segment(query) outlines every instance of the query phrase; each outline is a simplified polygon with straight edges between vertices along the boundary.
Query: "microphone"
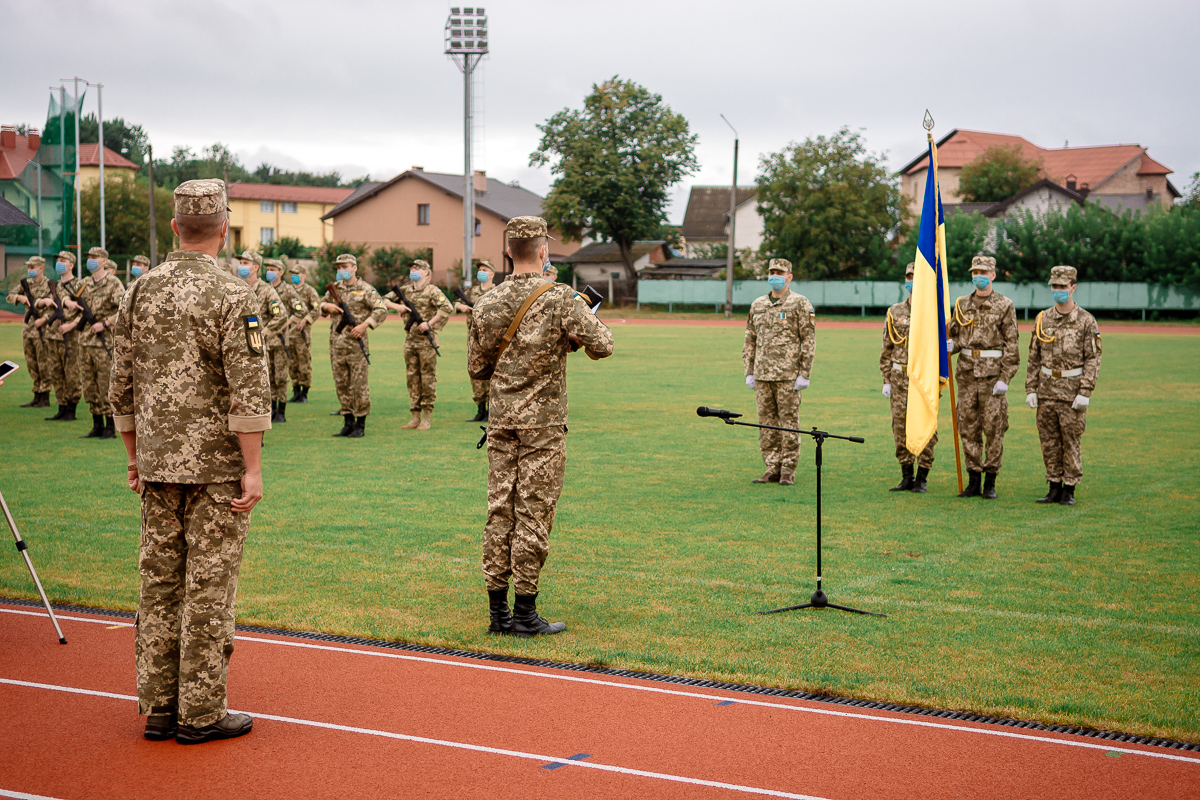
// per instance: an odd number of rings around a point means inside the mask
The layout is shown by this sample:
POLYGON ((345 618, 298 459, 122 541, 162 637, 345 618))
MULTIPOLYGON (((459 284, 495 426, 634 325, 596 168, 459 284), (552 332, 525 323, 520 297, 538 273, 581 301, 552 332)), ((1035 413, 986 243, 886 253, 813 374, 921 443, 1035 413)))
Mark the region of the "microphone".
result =
POLYGON ((727 420, 741 417, 741 414, 726 410, 710 408, 701 406, 697 408, 696 412, 699 417, 715 417, 727 420))

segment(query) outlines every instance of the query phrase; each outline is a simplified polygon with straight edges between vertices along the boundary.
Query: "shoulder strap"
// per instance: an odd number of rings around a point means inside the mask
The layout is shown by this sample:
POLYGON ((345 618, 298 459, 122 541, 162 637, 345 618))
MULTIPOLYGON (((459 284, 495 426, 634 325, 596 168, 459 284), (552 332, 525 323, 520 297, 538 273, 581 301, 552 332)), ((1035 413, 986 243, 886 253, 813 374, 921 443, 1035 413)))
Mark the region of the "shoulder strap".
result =
POLYGON ((497 362, 507 348, 516 334, 519 326, 529 309, 539 296, 555 286, 556 284, 544 281, 543 284, 530 293, 518 310, 502 339, 496 355, 497 362))

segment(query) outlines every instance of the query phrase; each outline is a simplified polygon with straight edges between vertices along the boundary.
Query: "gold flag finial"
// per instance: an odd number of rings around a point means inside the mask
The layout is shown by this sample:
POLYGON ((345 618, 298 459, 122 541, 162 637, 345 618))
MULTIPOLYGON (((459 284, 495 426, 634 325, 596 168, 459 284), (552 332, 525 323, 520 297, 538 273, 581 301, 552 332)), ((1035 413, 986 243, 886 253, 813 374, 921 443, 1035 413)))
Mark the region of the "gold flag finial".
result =
POLYGON ((923 127, 928 131, 926 132, 931 132, 934 127, 934 120, 931 115, 928 109, 926 109, 924 118, 923 123, 923 127))

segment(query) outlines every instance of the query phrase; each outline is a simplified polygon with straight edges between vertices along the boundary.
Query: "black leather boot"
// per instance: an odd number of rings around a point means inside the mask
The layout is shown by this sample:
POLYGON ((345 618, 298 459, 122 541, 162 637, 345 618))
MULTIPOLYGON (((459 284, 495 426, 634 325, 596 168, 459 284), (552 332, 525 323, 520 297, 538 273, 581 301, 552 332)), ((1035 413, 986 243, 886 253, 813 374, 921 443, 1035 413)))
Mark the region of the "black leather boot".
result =
POLYGON ((497 634, 511 634, 513 627, 513 617, 508 605, 507 598, 508 591, 507 587, 500 590, 488 590, 490 623, 487 632, 497 634))
POLYGON ((487 402, 480 402, 477 407, 477 414, 472 418, 466 421, 471 422, 482 422, 488 420, 487 402))
POLYGON ((513 617, 512 634, 517 636, 526 637, 558 634, 566 629, 566 624, 561 622, 550 623, 539 615, 536 608, 537 593, 530 595, 515 595, 515 602, 513 610, 513 617))
POLYGON ((66 409, 64 414, 59 421, 77 421, 76 412, 77 402, 73 402, 67 404, 64 408, 66 409))
POLYGON ((913 484, 913 464, 901 464, 902 478, 899 484, 889 489, 889 491, 910 491, 913 484))
POLYGON ((311 387, 307 385, 303 387, 303 392, 301 398, 296 402, 304 403, 308 403, 308 394, 311 387))
POLYGON ((273 400, 271 402, 271 417, 270 422, 275 423, 279 421, 278 414, 278 402, 273 400))
POLYGON ((112 439, 116 438, 115 423, 112 416, 105 416, 104 428, 99 438, 104 439, 112 439))
POLYGON ((50 408, 50 391, 46 391, 37 394, 37 401, 33 407, 40 408, 50 408))
POLYGON ((278 405, 278 409, 279 421, 286 423, 287 421, 285 413, 287 402, 282 400, 278 405))
POLYGON ((1042 504, 1059 503, 1063 489, 1063 484, 1060 482, 1050 482, 1047 494, 1043 497, 1036 500, 1035 502, 1042 504))
POLYGON ((366 415, 360 417, 354 418, 353 429, 347 434, 347 438, 361 438, 365 436, 365 425, 366 415))
POLYGON ((919 467, 911 489, 912 492, 919 493, 927 493, 927 477, 929 473, 929 467, 919 467))
POLYGON ((958 494, 958 497, 963 498, 976 497, 981 495, 980 485, 981 477, 981 473, 976 471, 968 471, 969 478, 968 485, 963 491, 958 494))
POLYGON ((89 433, 78 438, 100 438, 104 432, 105 424, 104 417, 101 415, 97 415, 93 414, 93 428, 89 433))
POLYGON ((43 418, 47 421, 57 421, 62 419, 66 412, 67 407, 65 405, 59 404, 57 413, 51 417, 43 418))
POLYGON ((351 414, 343 414, 344 423, 343 427, 339 432, 334 434, 335 437, 345 437, 350 435, 355 428, 354 416, 351 414))
POLYGON ((998 473, 987 472, 984 477, 984 482, 981 496, 985 499, 996 499, 998 496, 995 490, 995 485, 998 473))
POLYGON ((291 397, 288 401, 294 403, 301 402, 300 398, 302 394, 302 387, 298 384, 293 384, 293 393, 291 397))
POLYGON ((1068 485, 1064 483, 1062 487, 1061 495, 1058 502, 1062 505, 1069 506, 1077 505, 1074 494, 1075 490, 1075 485, 1068 485))

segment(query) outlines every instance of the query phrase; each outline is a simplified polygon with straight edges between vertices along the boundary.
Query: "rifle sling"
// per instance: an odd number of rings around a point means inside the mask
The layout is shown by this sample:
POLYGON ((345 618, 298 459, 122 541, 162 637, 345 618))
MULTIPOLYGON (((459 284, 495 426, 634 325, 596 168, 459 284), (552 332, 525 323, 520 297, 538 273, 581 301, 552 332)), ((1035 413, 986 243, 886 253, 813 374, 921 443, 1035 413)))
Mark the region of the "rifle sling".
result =
POLYGON ((525 300, 518 310, 502 339, 496 357, 496 362, 501 357, 515 336, 520 324, 529 309, 539 296, 555 286, 555 283, 543 282, 541 286, 537 287, 525 300))

